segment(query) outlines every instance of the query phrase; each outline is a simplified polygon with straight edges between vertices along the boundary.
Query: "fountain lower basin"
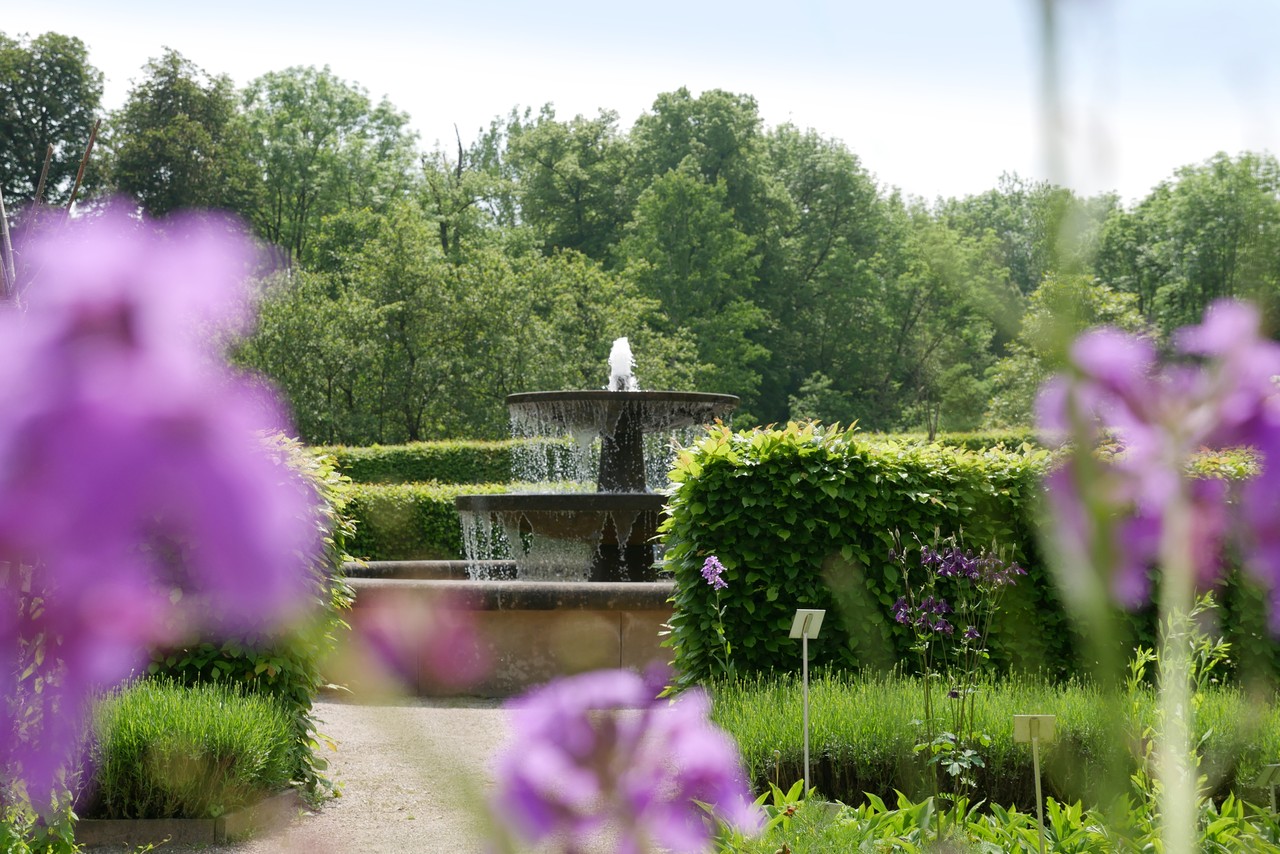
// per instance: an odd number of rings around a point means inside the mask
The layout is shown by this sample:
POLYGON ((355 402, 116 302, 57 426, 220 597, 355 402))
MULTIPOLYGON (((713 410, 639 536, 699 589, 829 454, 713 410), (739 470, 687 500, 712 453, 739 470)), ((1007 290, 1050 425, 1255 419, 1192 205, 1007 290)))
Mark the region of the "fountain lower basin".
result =
MULTIPOLYGON (((350 582, 356 592, 354 624, 362 607, 375 607, 380 597, 388 596, 428 614, 443 608, 461 612, 474 631, 480 655, 490 663, 487 674, 478 681, 464 686, 442 685, 433 678, 426 660, 414 660, 410 667, 417 679, 405 689, 420 696, 463 696, 510 697, 558 676, 606 668, 643 670, 653 663, 670 661, 670 652, 661 646, 663 628, 672 616, 672 581, 575 583, 504 580, 476 581, 458 577, 467 564, 453 561, 411 561, 349 566, 350 582)), ((360 684, 348 684, 354 691, 362 690, 360 684)))

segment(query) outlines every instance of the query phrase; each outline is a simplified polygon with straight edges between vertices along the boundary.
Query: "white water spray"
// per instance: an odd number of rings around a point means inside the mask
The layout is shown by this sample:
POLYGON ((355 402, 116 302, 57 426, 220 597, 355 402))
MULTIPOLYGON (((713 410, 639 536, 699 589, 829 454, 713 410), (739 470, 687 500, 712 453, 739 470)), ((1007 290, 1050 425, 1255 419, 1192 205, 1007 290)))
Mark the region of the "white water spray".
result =
POLYGON ((611 391, 636 391, 640 389, 633 373, 634 361, 627 337, 622 337, 614 340, 609 357, 610 377, 607 389, 611 391))

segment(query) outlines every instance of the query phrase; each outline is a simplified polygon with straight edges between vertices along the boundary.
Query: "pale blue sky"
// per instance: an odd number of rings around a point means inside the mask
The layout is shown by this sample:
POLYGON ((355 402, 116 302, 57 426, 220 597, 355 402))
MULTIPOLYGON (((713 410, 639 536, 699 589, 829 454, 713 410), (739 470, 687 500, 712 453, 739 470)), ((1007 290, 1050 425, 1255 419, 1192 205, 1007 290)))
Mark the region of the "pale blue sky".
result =
POLYGON ((1040 100, 1038 0, 793 0, 787 3, 652 0, 643 4, 572 0, 457 2, 228 0, 179 9, 174 0, 54 0, 44 3, 9 1, 0 23, 6 35, 57 31, 80 36, 107 77, 106 106, 118 106, 144 62, 168 45, 212 73, 228 73, 239 85, 264 72, 299 64, 324 66, 409 113, 427 148, 440 138, 451 145, 455 122, 467 143, 498 113, 552 101, 561 117, 613 108, 627 126, 664 90, 721 88, 754 95, 769 126, 788 121, 843 140, 882 183, 926 199, 991 189, 1004 171, 1055 179, 1086 193, 1115 189, 1126 199, 1138 198, 1180 166, 1201 161, 1218 151, 1280 150, 1280 125, 1269 109, 1280 101, 1280 52, 1270 46, 1280 34, 1280 4, 1265 0, 1065 0, 1059 3, 1064 106, 1063 169, 1050 175, 1040 100))

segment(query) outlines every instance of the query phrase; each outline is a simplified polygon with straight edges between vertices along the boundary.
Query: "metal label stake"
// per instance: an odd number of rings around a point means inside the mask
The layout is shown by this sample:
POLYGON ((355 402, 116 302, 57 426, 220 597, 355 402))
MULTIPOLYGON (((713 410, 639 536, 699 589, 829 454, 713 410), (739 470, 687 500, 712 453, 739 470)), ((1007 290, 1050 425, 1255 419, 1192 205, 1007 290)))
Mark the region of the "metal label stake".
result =
POLYGON ((788 637, 802 639, 802 686, 803 732, 804 789, 806 796, 810 787, 809 706, 808 657, 808 641, 810 637, 818 638, 826 610, 797 609, 788 637))
POLYGON ((1032 747, 1040 854, 1045 854, 1045 845, 1043 803, 1039 758, 1039 747, 1041 743, 1050 744, 1055 738, 1055 715, 1014 715, 1014 742, 1030 743, 1032 747))

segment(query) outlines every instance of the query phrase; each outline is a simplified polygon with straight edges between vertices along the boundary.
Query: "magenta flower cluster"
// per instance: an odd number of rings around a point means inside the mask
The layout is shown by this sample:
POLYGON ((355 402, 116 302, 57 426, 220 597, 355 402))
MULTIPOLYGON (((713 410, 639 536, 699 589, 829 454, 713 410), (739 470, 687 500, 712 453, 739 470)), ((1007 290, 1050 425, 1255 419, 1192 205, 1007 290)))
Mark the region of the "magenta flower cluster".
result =
POLYGON ((5 771, 23 776, 33 797, 48 790, 80 737, 87 705, 94 692, 118 682, 142 663, 149 645, 177 641, 200 629, 257 629, 285 616, 306 598, 307 566, 321 545, 315 491, 269 451, 261 432, 286 426, 280 410, 262 386, 228 372, 212 343, 216 333, 242 329, 248 319, 244 282, 253 258, 234 223, 209 219, 153 225, 113 208, 104 213, 43 230, 21 250, 32 278, 23 284, 23 309, 0 308, 0 652, 6 702, 0 710, 5 771), (26 680, 14 675, 34 663, 26 680))
POLYGON ((727 582, 722 578, 725 568, 716 556, 713 555, 706 558, 701 571, 702 576, 716 591, 728 588, 727 582))
POLYGON ((1084 455, 1052 472, 1047 483, 1056 522, 1057 547, 1068 565, 1095 566, 1103 554, 1113 597, 1132 606, 1150 598, 1149 570, 1156 562, 1167 513, 1176 501, 1188 506, 1190 557, 1204 585, 1217 577, 1223 547, 1229 533, 1227 484, 1220 480, 1187 478, 1186 463, 1198 449, 1251 446, 1260 456, 1259 473, 1242 486, 1238 531, 1249 569, 1271 592, 1272 629, 1280 627, 1280 495, 1280 400, 1276 394, 1276 379, 1280 374, 1280 346, 1262 336, 1258 311, 1246 304, 1222 300, 1210 306, 1201 325, 1181 329, 1174 339, 1175 353, 1183 359, 1160 364, 1150 341, 1112 329, 1098 329, 1079 338, 1071 349, 1072 372, 1047 383, 1038 403, 1039 425, 1048 436, 1090 449, 1104 437, 1118 441, 1122 450, 1104 461, 1084 455))
POLYGON ((700 690, 687 691, 673 701, 655 699, 666 674, 640 674, 615 669, 560 679, 509 703, 512 740, 498 758, 493 808, 519 835, 521 844, 536 845, 554 839, 560 851, 595 850, 605 832, 618 854, 640 854, 648 851, 705 852, 712 838, 711 822, 695 801, 707 805, 718 819, 749 833, 760 829, 762 816, 751 801, 738 750, 731 738, 708 722, 709 700, 700 690))
POLYGON ((953 613, 953 609, 944 597, 925 596, 919 603, 913 603, 905 596, 899 598, 894 604, 892 610, 895 622, 915 627, 918 631, 933 632, 950 635, 954 632, 954 627, 944 616, 953 613))
POLYGON ((921 565, 930 568, 943 578, 961 578, 981 585, 1006 586, 1016 584, 1016 577, 1026 575, 1026 571, 1016 563, 1007 564, 997 555, 990 553, 975 554, 972 550, 963 550, 956 546, 936 550, 924 544, 921 548, 921 565))

